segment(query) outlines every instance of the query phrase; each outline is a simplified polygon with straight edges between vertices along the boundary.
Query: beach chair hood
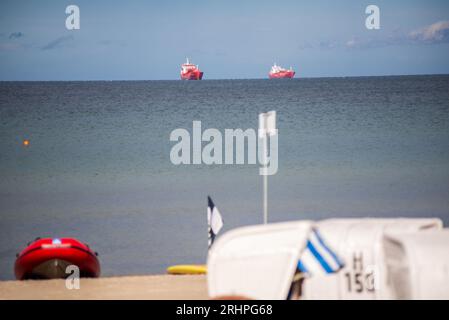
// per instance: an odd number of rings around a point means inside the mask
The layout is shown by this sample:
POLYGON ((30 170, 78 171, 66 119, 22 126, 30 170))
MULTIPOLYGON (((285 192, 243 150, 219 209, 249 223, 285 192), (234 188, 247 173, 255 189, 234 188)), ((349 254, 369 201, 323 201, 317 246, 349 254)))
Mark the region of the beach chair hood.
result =
POLYGON ((384 234, 397 234, 421 232, 422 230, 441 229, 442 225, 441 219, 410 219, 406 218, 386 219, 366 218, 362 219, 335 219, 323 220, 317 223, 318 228, 321 234, 326 240, 340 255, 345 262, 345 267, 337 274, 325 276, 317 276, 306 280, 304 284, 304 299, 388 299, 391 295, 389 291, 388 281, 385 266, 385 260, 382 248, 382 242, 384 234))
POLYGON ((386 267, 388 275, 391 295, 392 299, 449 299, 449 229, 434 231, 428 231, 411 234, 406 234, 386 235, 383 241, 386 263, 386 267))
POLYGON ((209 253, 207 265, 208 271, 208 288, 210 297, 231 296, 241 296, 254 299, 286 299, 295 273, 297 269, 300 256, 307 244, 308 237, 314 225, 309 221, 301 221, 299 222, 291 222, 252 226, 235 229, 224 234, 213 245, 209 253))

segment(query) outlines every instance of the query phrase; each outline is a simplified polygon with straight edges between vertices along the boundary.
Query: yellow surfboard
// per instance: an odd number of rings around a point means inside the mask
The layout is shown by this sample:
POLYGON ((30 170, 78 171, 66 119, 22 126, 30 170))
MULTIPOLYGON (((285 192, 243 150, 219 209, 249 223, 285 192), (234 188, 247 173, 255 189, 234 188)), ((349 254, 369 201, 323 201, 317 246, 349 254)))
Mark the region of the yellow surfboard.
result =
POLYGON ((207 266, 205 265, 175 265, 167 268, 167 272, 168 274, 177 275, 202 274, 206 274, 207 272, 207 266))

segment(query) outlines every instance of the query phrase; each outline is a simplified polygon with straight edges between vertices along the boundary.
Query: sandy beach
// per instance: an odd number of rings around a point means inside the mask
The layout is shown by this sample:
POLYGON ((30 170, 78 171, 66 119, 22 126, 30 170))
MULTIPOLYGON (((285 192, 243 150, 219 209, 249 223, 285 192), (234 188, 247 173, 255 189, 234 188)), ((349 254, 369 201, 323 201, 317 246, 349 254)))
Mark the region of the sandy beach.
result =
POLYGON ((0 299, 72 299, 172 299, 176 300, 181 299, 208 299, 206 280, 206 276, 202 275, 187 275, 183 276, 161 275, 151 275, 147 276, 137 276, 109 277, 93 279, 82 278, 80 282, 80 289, 67 289, 65 285, 65 280, 39 280, 17 281, 0 281, 0 299))

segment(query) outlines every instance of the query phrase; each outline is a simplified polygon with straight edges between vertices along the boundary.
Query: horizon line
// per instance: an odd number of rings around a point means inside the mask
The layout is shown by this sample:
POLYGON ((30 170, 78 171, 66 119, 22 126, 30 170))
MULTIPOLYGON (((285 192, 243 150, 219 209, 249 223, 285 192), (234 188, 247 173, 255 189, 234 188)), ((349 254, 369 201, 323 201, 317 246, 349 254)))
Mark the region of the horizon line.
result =
POLYGON ((417 76, 449 76, 449 73, 417 73, 415 74, 396 74, 374 75, 357 75, 335 76, 316 76, 300 77, 289 79, 280 79, 258 78, 216 78, 197 80, 183 80, 178 78, 176 79, 74 79, 66 80, 68 79, 54 80, 55 79, 47 80, 4 80, 0 79, 0 83, 3 82, 116 82, 133 81, 137 82, 150 81, 177 81, 188 82, 215 81, 243 80, 266 80, 283 81, 315 79, 343 78, 357 78, 380 77, 394 77, 417 76))

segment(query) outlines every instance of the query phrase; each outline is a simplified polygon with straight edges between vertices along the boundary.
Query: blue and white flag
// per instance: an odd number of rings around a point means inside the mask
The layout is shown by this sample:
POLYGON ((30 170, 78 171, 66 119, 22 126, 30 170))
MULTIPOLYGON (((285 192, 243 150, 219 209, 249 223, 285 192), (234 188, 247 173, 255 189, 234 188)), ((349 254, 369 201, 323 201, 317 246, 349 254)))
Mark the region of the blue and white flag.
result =
POLYGON ((301 255, 298 265, 298 270, 309 276, 320 274, 327 274, 334 273, 340 270, 345 265, 337 255, 324 241, 317 229, 313 228, 311 232, 305 248, 301 255))
POLYGON ((208 206, 207 210, 208 228, 208 244, 209 248, 210 248, 214 241, 216 236, 223 226, 223 221, 220 213, 218 209, 214 204, 211 198, 208 195, 208 206))

